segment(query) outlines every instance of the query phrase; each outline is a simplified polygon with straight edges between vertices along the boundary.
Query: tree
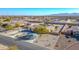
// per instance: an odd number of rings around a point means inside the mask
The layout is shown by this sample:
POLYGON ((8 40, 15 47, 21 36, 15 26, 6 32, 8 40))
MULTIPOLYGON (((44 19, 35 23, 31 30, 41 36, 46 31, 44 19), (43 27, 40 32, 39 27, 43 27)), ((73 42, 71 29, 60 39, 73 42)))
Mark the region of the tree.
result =
POLYGON ((4 24, 0 25, 4 28, 9 24, 4 23, 6 24, 4 24))
POLYGON ((40 34, 44 34, 49 32, 49 31, 46 27, 42 26, 38 26, 40 27, 35 28, 33 31, 40 34))

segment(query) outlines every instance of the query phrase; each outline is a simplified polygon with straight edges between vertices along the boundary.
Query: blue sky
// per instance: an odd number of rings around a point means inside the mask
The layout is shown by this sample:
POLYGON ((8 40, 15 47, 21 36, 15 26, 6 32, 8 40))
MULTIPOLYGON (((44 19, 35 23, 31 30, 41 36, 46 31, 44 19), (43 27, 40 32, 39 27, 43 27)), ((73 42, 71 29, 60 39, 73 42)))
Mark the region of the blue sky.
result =
POLYGON ((79 13, 79 8, 0 8, 0 15, 49 15, 53 14, 66 13, 79 13))

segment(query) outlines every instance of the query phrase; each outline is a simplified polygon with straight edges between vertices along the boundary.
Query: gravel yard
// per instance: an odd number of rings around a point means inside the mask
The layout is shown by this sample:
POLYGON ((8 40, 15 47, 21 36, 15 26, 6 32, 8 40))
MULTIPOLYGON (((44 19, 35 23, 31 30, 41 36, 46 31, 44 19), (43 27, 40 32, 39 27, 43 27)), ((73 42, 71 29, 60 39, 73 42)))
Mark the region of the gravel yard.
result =
POLYGON ((38 39, 34 42, 34 44, 44 47, 46 47, 50 49, 53 49, 55 44, 56 44, 57 41, 59 36, 48 34, 41 34, 38 39))

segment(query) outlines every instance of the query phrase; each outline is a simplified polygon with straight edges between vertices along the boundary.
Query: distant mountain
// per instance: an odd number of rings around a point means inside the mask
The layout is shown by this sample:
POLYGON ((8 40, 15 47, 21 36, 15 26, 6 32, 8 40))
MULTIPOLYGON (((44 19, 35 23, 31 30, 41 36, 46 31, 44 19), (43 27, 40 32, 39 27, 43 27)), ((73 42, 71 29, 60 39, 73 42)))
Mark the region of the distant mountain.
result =
POLYGON ((79 16, 79 13, 62 13, 58 14, 53 14, 49 16, 79 16))

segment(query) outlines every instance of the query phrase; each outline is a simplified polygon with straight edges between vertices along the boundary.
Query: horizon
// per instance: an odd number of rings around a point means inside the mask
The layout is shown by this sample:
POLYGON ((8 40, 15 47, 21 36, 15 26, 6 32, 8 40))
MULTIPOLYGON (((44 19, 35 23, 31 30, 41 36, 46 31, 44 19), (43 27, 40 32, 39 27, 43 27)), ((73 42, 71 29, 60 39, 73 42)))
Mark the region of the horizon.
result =
POLYGON ((49 15, 55 14, 66 13, 79 13, 79 8, 0 8, 0 16, 42 16, 46 15, 44 16, 49 15))

